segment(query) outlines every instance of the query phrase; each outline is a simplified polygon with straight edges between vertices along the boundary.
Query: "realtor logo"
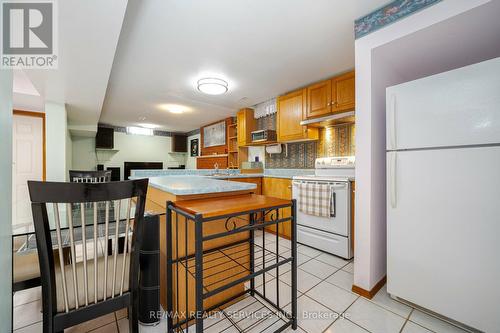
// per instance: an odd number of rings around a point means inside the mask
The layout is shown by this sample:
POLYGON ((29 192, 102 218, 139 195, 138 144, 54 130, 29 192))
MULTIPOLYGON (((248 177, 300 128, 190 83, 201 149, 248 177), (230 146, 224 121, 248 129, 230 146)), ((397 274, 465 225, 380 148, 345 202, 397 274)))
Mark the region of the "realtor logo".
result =
POLYGON ((0 0, 1 5, 2 31, 1 35, 2 39, 1 46, 1 68, 46 69, 52 69, 57 68, 57 64, 56 11, 56 3, 51 0, 39 1, 33 0, 29 1, 25 0, 0 0))

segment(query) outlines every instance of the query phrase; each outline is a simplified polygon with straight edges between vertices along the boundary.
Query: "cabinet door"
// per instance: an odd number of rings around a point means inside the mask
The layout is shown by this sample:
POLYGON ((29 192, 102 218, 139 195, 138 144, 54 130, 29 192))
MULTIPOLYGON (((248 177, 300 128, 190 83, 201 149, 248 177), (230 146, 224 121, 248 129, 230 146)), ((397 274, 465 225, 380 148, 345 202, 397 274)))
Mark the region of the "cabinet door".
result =
POLYGON ((245 137, 246 133, 245 114, 243 110, 241 110, 237 112, 237 143, 239 147, 241 146, 245 146, 246 144, 246 139, 245 137))
POLYGON ((257 187, 254 192, 256 194, 261 195, 262 193, 262 178, 260 177, 251 177, 247 178, 243 178, 225 179, 230 181, 241 182, 252 183, 257 185, 257 187))
POLYGON ((239 147, 245 146, 251 143, 251 132, 255 130, 255 124, 254 113, 253 109, 246 108, 238 111, 237 114, 237 141, 239 147))
POLYGON ((331 112, 332 83, 331 80, 327 80, 312 85, 307 88, 307 109, 306 118, 312 118, 322 116, 327 114, 331 112))
POLYGON ((307 93, 306 89, 302 89, 279 97, 278 102, 277 127, 278 131, 278 141, 283 142, 293 140, 301 140, 307 133, 307 126, 301 126, 300 123, 303 119, 303 113, 305 108, 307 93))
POLYGON ((352 110, 355 108, 355 75, 354 71, 353 71, 332 79, 332 104, 331 112, 340 112, 352 110))
MULTIPOLYGON (((284 199, 291 200, 292 196, 291 181, 290 179, 272 178, 264 177, 262 183, 262 190, 264 195, 284 199)), ((291 237, 291 222, 287 222, 279 225, 278 234, 279 234, 287 238, 291 237)), ((292 210, 289 208, 279 210, 280 218, 285 218, 291 216, 291 211, 292 210)), ((276 226, 271 226, 265 229, 267 229, 273 232, 276 232, 276 226)), ((270 218, 266 215, 266 219, 270 218)))

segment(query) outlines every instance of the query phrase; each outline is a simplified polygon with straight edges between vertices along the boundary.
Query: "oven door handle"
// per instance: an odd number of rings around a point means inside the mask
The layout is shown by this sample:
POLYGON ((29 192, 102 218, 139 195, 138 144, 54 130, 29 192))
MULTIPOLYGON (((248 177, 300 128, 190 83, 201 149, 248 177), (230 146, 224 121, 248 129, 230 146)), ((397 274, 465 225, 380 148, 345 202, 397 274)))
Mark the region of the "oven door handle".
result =
POLYGON ((330 211, 330 217, 336 218, 336 193, 333 189, 333 186, 332 188, 331 194, 330 211), (332 212, 333 209, 333 214, 332 212))

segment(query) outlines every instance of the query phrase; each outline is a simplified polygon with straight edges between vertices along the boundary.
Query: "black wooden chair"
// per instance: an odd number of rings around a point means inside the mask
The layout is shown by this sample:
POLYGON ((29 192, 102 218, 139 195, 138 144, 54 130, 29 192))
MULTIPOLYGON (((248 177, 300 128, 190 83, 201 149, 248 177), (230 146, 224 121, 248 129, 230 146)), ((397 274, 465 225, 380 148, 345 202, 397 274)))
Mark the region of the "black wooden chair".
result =
POLYGON ((142 228, 148 179, 103 183, 65 183, 28 181, 28 185, 31 199, 42 285, 43 333, 62 332, 67 328, 123 308, 128 308, 129 316, 129 331, 133 333, 138 332, 138 310, 139 250, 142 245, 142 228), (108 239, 118 240, 119 232, 125 239, 121 253, 118 250, 119 243, 114 241, 112 255, 108 256, 108 239), (64 259, 63 243, 69 243, 71 260, 69 265, 64 259), (130 219, 132 202, 135 202, 135 215, 130 219), (90 211, 84 205, 89 202, 93 204, 90 211), (64 217, 67 227, 60 224, 64 217), (59 256, 54 255, 54 244, 59 256))
POLYGON ((111 180, 112 171, 108 170, 94 171, 84 171, 70 170, 69 173, 70 178, 70 182, 88 182, 95 183, 110 182, 111 180))
MULTIPOLYGON (((13 285, 12 290, 14 292, 39 286, 41 285, 39 268, 37 254, 33 252, 29 253, 13 253, 13 285)), ((69 170, 70 182, 99 183, 111 181, 111 171, 83 171, 69 170)), ((68 247, 62 249, 66 254, 68 247)), ((122 245, 123 238, 119 239, 122 245)), ((86 204, 87 207, 92 204, 86 204)))

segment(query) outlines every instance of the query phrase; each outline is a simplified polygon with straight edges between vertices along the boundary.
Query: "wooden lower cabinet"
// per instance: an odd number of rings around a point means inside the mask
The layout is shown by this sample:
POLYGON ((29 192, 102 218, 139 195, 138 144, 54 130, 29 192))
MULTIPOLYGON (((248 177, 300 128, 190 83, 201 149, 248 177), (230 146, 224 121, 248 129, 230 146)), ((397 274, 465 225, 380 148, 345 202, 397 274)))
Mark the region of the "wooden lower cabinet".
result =
MULTIPOLYGON (((274 178, 264 177, 262 180, 262 194, 267 196, 276 197, 281 199, 292 200, 292 179, 274 178)), ((285 238, 291 239, 291 222, 286 222, 279 225, 278 230, 276 230, 276 226, 271 226, 265 229, 274 233, 278 232, 277 233, 285 238)), ((291 211, 290 207, 285 209, 280 209, 279 213, 279 217, 283 218, 291 216, 291 211)), ((270 216, 266 216, 266 220, 270 220, 270 216)))
POLYGON ((261 195, 262 194, 262 177, 250 177, 246 178, 238 178, 226 179, 224 180, 239 182, 253 183, 257 185, 257 187, 253 193, 261 195))

